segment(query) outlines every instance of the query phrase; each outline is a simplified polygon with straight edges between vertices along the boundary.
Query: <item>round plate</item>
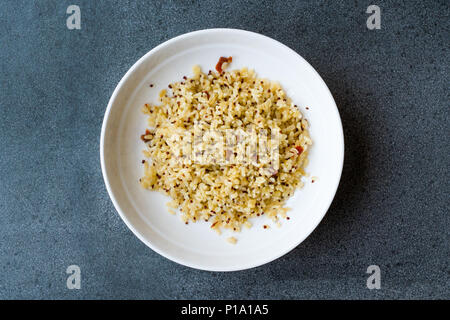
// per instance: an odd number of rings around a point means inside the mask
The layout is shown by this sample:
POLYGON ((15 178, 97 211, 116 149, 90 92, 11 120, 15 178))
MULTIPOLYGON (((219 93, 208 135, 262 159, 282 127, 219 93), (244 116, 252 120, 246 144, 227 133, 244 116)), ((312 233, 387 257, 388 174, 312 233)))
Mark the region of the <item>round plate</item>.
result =
POLYGON ((343 131, 338 111, 332 95, 318 73, 298 54, 284 45, 268 37, 247 31, 231 29, 209 29, 189 33, 176 37, 154 48, 133 65, 114 90, 106 111, 101 132, 100 151, 102 171, 107 189, 116 209, 126 224, 139 239, 156 252, 173 261, 193 268, 215 271, 234 271, 258 266, 278 258, 299 245, 317 226, 330 206, 339 183, 343 164, 344 150, 343 131), (279 82, 310 123, 310 134, 313 141, 309 156, 308 172, 310 177, 305 179, 305 188, 296 191, 286 204, 293 210, 289 212, 290 221, 282 219, 281 227, 275 226, 267 217, 252 219, 253 227, 249 229, 244 228, 240 233, 224 232, 220 235, 211 230, 207 222, 184 224, 178 215, 169 214, 166 205, 170 198, 159 193, 143 189, 137 181, 143 174, 142 151, 146 147, 139 137, 146 129, 147 117, 140 112, 143 103, 157 103, 158 93, 170 83, 191 75, 193 65, 200 65, 203 71, 213 70, 220 56, 233 56, 229 70, 245 67, 256 70, 257 76, 279 82), (225 239, 232 235, 238 239, 237 244, 230 244, 225 239), (271 228, 263 229, 263 224, 268 224, 271 228), (316 177, 315 182, 311 184, 311 178, 316 177))

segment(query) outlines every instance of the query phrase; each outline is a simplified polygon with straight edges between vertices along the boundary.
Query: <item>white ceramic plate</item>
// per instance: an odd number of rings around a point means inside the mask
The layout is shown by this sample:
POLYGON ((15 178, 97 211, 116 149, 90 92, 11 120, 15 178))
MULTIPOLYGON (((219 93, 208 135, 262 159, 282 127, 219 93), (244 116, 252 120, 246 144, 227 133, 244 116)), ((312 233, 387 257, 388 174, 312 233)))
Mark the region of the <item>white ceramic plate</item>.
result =
POLYGON ((338 186, 343 164, 344 149, 343 132, 338 110, 328 88, 316 71, 298 54, 284 45, 268 37, 247 31, 231 29, 210 29, 188 33, 172 39, 156 47, 135 63, 118 84, 108 104, 101 132, 100 151, 102 171, 107 189, 116 209, 126 224, 141 241, 158 253, 178 263, 198 269, 217 271, 234 271, 258 266, 278 258, 299 245, 317 226, 330 206, 338 186), (225 232, 220 236, 211 230, 208 223, 203 222, 184 224, 178 215, 168 214, 166 204, 170 200, 157 192, 151 192, 140 187, 138 180, 143 175, 142 154, 145 145, 139 138, 146 128, 146 118, 140 111, 144 103, 157 103, 158 92, 171 82, 178 81, 184 76, 192 75, 192 65, 199 64, 205 70, 214 69, 219 56, 233 56, 233 61, 229 69, 247 67, 256 70, 258 76, 280 82, 287 93, 300 108, 310 123, 310 133, 313 143, 309 157, 310 163, 307 169, 311 176, 317 176, 315 183, 311 183, 311 178, 306 179, 305 187, 294 194, 286 205, 294 210, 289 212, 290 220, 283 221, 280 229, 264 217, 252 220, 254 227, 233 235, 239 240, 234 246, 225 240, 232 234, 225 232), (262 228, 263 223, 271 225, 269 229, 262 228))

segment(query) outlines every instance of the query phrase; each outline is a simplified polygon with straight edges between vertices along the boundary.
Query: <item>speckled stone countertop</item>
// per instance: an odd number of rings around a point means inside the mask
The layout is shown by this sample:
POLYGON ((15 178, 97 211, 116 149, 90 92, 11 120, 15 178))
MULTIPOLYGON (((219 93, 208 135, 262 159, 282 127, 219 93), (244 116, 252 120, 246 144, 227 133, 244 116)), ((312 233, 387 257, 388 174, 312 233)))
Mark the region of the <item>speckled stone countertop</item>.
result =
POLYGON ((224 298, 325 299, 450 298, 449 246, 450 218, 449 76, 450 10, 448 1, 245 1, 235 0, 225 1, 23 1, 0 1, 0 271, 0 298, 56 298, 85 299, 90 298, 197 299, 224 298), (130 232, 114 209, 104 186, 99 161, 99 137, 105 108, 115 86, 134 62, 159 43, 185 32, 213 27, 227 27, 251 30, 277 39, 295 50, 313 65, 327 83, 338 105, 345 132, 345 162, 341 183, 335 199, 324 220, 308 239, 287 255, 271 263, 251 270, 229 273, 217 273, 194 270, 171 262, 149 249, 130 232), (68 290, 66 268, 73 263, 81 267, 82 285, 81 290, 68 290), (366 9, 371 3, 381 7, 381 30, 368 30, 366 9), (81 8, 81 30, 68 30, 66 9, 73 3, 81 8), (366 286, 368 265, 378 265, 381 270, 381 290, 369 290, 366 286))

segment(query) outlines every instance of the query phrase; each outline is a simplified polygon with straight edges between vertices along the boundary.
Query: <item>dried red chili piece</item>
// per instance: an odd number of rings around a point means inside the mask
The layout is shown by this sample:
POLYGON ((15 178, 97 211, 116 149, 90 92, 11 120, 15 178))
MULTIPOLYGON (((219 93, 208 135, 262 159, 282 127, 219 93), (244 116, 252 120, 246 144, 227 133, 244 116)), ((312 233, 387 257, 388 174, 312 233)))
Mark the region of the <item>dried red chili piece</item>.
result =
POLYGON ((141 140, 145 142, 147 142, 151 140, 146 138, 145 137, 145 136, 150 134, 151 132, 147 129, 144 135, 143 133, 141 136, 141 140))
POLYGON ((232 58, 231 56, 227 58, 225 57, 220 57, 218 62, 215 67, 217 71, 221 74, 223 72, 222 67, 223 63, 228 62, 226 63, 230 63, 232 62, 232 58))
POLYGON ((300 154, 305 150, 300 146, 296 146, 295 149, 297 150, 298 154, 300 154))

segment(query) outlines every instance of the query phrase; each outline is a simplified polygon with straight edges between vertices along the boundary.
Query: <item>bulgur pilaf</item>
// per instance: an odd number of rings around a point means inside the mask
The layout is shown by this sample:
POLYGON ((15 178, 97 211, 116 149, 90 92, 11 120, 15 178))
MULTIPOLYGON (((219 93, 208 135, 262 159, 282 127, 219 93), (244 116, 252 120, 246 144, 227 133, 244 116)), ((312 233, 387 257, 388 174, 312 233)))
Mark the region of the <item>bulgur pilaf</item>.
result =
MULTIPOLYGON (((174 209, 180 209, 182 219, 186 224, 202 220, 210 222, 211 228, 220 233, 221 228, 238 231, 244 226, 248 228, 252 226, 248 219, 265 215, 278 224, 279 217, 287 219, 285 203, 295 190, 303 186, 301 179, 305 174, 304 168, 307 164, 308 149, 312 143, 308 131, 308 122, 277 82, 257 78, 255 72, 246 68, 224 72, 232 58, 220 58, 216 71, 210 71, 205 75, 197 65, 193 69, 194 75, 190 78, 185 76, 181 81, 169 84, 169 92, 162 90, 159 95, 160 105, 146 104, 141 111, 148 116, 148 130, 140 137, 148 146, 143 152, 147 160, 143 161, 145 174, 140 180, 141 187, 159 191, 171 197, 172 201, 168 203, 170 213, 174 214, 174 209), (199 140, 196 133, 200 128, 203 133, 199 140), (243 149, 246 156, 241 157, 243 149)), ((233 244, 238 240, 228 238, 233 244)))

